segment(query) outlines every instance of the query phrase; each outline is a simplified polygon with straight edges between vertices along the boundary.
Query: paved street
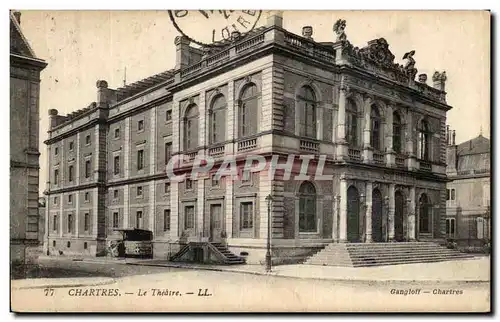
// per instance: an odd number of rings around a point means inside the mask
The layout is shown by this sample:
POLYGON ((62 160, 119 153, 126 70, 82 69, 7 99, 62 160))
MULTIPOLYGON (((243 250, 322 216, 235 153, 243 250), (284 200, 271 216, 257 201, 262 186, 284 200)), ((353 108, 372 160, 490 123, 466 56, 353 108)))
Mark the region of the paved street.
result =
POLYGON ((489 306, 489 283, 448 282, 435 284, 410 282, 391 282, 375 283, 363 281, 327 281, 234 273, 131 265, 91 263, 64 261, 57 261, 58 268, 65 271, 76 271, 95 276, 116 278, 105 285, 86 287, 74 287, 54 288, 53 294, 42 289, 13 289, 12 294, 13 309, 22 308, 27 311, 139 311, 143 312, 156 311, 166 312, 179 311, 197 311, 201 312, 216 311, 313 311, 420 311, 487 311, 489 306))

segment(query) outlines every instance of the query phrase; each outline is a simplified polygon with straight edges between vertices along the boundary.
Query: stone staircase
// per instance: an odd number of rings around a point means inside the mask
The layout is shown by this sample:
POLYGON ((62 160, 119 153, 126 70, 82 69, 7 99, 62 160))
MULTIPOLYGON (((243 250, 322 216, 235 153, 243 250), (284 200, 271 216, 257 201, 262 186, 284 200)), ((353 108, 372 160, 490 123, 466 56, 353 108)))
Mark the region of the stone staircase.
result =
POLYGON ((444 261, 473 258, 472 254, 465 254, 453 249, 449 249, 436 243, 430 242, 402 242, 398 243, 331 243, 317 253, 306 259, 304 264, 313 265, 332 266, 355 267, 362 267, 392 265, 444 261))
POLYGON ((198 263, 221 264, 227 265, 242 264, 246 264, 245 259, 234 254, 224 245, 220 243, 202 242, 190 242, 185 245, 175 254, 168 259, 173 262, 193 262, 198 263))

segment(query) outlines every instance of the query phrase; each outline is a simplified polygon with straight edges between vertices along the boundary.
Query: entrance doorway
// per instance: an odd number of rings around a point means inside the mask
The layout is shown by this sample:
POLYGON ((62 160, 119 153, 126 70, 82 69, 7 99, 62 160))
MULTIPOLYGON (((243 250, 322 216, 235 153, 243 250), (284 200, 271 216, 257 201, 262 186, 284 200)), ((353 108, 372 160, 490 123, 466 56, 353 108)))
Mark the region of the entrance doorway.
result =
POLYGON ((358 190, 352 186, 347 190, 347 240, 350 242, 360 242, 360 224, 359 215, 360 211, 359 196, 358 190))
POLYGON ((405 236, 404 231, 404 204, 405 202, 404 197, 401 191, 396 191, 395 196, 395 214, 394 223, 395 233, 394 237, 396 241, 404 241, 405 236))
POLYGON ((220 204, 213 204, 211 205, 210 206, 210 232, 209 241, 212 242, 220 242, 222 238, 221 239, 222 229, 222 205, 220 204))
POLYGON ((383 218, 382 220, 383 206, 382 195, 379 189, 374 189, 372 193, 372 238, 374 242, 383 242, 383 218))

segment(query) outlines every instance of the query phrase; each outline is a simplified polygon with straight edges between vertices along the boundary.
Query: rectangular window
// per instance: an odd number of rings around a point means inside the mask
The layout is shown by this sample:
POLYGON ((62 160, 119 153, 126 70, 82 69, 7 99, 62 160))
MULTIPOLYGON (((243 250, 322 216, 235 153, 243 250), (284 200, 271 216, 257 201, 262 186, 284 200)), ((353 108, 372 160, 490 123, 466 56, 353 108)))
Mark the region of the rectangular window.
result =
POLYGON ((84 216, 84 231, 87 232, 89 231, 90 221, 89 213, 85 213, 84 216))
POLYGON ((54 172, 54 184, 57 185, 59 181, 59 169, 55 169, 54 172))
POLYGON ((192 190, 193 188, 193 183, 191 179, 186 179, 185 184, 185 189, 188 190, 192 190))
POLYGON ((240 229, 252 229, 253 227, 253 203, 251 202, 242 202, 240 205, 240 229))
POLYGON ((120 137, 120 128, 115 128, 114 133, 114 137, 115 139, 120 137))
POLYGON ((166 115, 165 119, 167 122, 172 120, 172 110, 168 110, 166 111, 166 115))
POLYGON ((72 232, 73 222, 73 217, 70 213, 68 216, 67 229, 69 234, 70 233, 72 232))
POLYGON ((72 141, 70 142, 69 143, 69 151, 73 151, 74 146, 74 142, 72 141))
POLYGON ((115 189, 113 192, 113 197, 114 199, 118 199, 118 190, 115 189))
POLYGON ((172 144, 171 142, 167 142, 166 144, 165 142, 165 164, 169 164, 168 163, 171 157, 172 153, 172 144))
POLYGON ((211 183, 212 187, 218 187, 219 185, 219 180, 216 174, 214 174, 213 176, 212 174, 211 183))
POLYGON ((455 189, 451 189, 451 200, 455 200, 455 189))
POLYGON ((120 158, 119 156, 115 156, 114 158, 114 162, 113 171, 115 175, 118 175, 120 172, 120 158))
POLYGON ((447 199, 445 200, 450 200, 450 189, 447 189, 447 199))
POLYGON ((58 198, 56 197, 54 197, 53 201, 54 205, 57 205, 58 203, 58 198))
POLYGON ((194 206, 186 206, 185 209, 185 223, 184 228, 187 229, 194 229, 194 206))
POLYGON ((89 135, 87 135, 85 140, 86 144, 86 145, 90 145, 91 143, 91 136, 89 135))
POLYGON ((166 209, 164 210, 163 219, 164 219, 163 224, 163 231, 169 231, 170 229, 170 209, 166 209))
POLYGON ((170 192, 170 183, 168 182, 167 181, 164 185, 164 193, 166 194, 170 192))
POLYGON ((89 201, 89 192, 85 192, 84 196, 84 200, 87 201, 89 201))
POLYGON ((139 131, 143 131, 144 129, 144 120, 139 120, 137 124, 137 130, 139 131))
POLYGON ((143 215, 142 211, 137 211, 136 216, 136 228, 138 229, 142 229, 143 227, 143 215))
POLYGON ((138 150, 137 159, 137 170, 142 170, 144 167, 144 150, 140 149, 142 150, 138 150))
POLYGON ((119 226, 119 213, 117 212, 113 212, 112 223, 112 227, 114 228, 118 228, 119 226))
POLYGON ((142 186, 138 186, 136 189, 137 198, 138 197, 142 197, 143 195, 143 190, 142 186))
POLYGON ((54 155, 57 156, 58 154, 58 147, 54 147, 54 155))
POLYGON ((53 231, 57 231, 58 225, 58 217, 59 216, 55 215, 53 217, 53 231))
POLYGON ((446 237, 449 238, 455 238, 455 219, 453 218, 447 218, 446 221, 446 237))
POLYGON ((68 195, 68 203, 71 204, 72 202, 72 194, 68 195))
POLYGON ((74 177, 74 169, 73 165, 70 165, 68 169, 68 181, 71 182, 73 181, 74 177))
POLYGON ((86 160, 85 163, 85 178, 89 178, 90 177, 91 169, 91 160, 86 160))

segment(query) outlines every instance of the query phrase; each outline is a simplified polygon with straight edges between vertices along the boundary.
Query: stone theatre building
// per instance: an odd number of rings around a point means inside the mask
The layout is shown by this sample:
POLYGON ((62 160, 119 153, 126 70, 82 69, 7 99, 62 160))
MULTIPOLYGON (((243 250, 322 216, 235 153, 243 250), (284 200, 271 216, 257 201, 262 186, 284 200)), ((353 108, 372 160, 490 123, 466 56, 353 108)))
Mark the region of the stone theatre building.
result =
MULTIPOLYGON (((451 108, 445 101, 445 73, 436 72, 428 82, 426 74, 417 75, 412 50, 405 55, 406 65, 397 64, 385 38, 375 39, 360 48, 353 46, 347 39, 343 28, 336 28, 331 42, 314 41, 312 27, 304 27, 301 37, 282 29, 282 16, 278 13, 268 17, 267 24, 242 37, 237 33, 217 47, 206 50, 192 47, 186 38, 177 36, 175 68, 117 89, 109 89, 106 81, 97 81, 97 99, 86 108, 63 117, 51 109, 49 137, 46 142, 50 175, 47 181, 47 250, 51 253, 103 255, 107 241, 118 238, 115 228, 139 228, 153 231, 154 257, 165 258, 179 249, 179 244, 191 241, 223 241, 234 253, 247 255, 247 262, 258 262, 264 259, 268 222, 266 197, 272 194, 271 219, 273 256, 279 258, 301 258, 330 243, 370 243, 441 240, 445 237, 446 167, 446 112, 451 108), (244 156, 257 154, 268 158, 277 154, 285 163, 289 154, 326 155, 324 173, 333 175, 333 180, 286 180, 279 176, 270 179, 266 174, 254 173, 246 180, 217 179, 209 175, 197 180, 169 181, 165 166, 173 155, 182 155, 186 161, 175 172, 189 174, 195 156, 212 156, 217 169, 225 155, 244 161, 244 156)), ((314 172, 315 160, 311 160, 310 172, 314 172)))

